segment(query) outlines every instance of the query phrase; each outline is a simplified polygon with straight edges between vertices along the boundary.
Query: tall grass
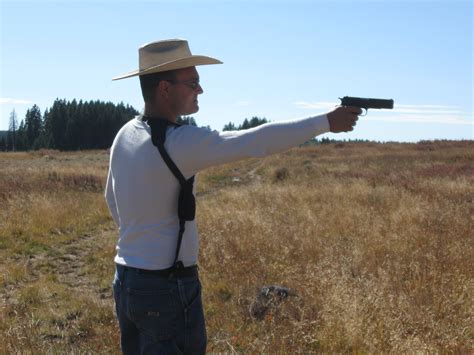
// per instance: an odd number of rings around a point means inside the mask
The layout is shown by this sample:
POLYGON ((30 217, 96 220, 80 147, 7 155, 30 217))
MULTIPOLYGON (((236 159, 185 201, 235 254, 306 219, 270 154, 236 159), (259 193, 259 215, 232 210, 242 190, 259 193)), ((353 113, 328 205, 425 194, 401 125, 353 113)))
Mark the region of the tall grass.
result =
MULTIPOLYGON (((209 169, 198 175, 198 226, 200 234, 200 266, 210 352, 269 353, 350 352, 470 352, 474 347, 473 321, 474 267, 472 200, 474 194, 473 141, 461 142, 427 142, 416 144, 339 144, 301 148, 263 159, 254 159, 209 169), (260 320, 251 315, 260 288, 269 284, 287 287, 295 294, 281 301, 269 300, 267 311, 260 320)), ((0 352, 118 352, 118 335, 110 289, 116 233, 102 197, 108 158, 105 152, 73 153, 44 152, 32 154, 0 154, 0 200, 2 207, 0 214, 0 297, 2 308, 0 327, 4 340, 0 352)))
POLYGON ((65 352, 103 349, 106 343, 109 349, 116 347, 117 339, 110 298, 102 299, 99 283, 93 283, 94 277, 85 273, 85 264, 94 246, 87 243, 102 242, 97 238, 91 238, 92 233, 100 236, 110 223, 108 212, 103 200, 104 177, 108 156, 101 152, 68 154, 49 151, 41 153, 9 153, 0 155, 2 169, 0 173, 0 202, 2 206, 0 213, 0 282, 2 313, 0 324, 3 339, 0 343, 0 353, 23 352, 65 352))

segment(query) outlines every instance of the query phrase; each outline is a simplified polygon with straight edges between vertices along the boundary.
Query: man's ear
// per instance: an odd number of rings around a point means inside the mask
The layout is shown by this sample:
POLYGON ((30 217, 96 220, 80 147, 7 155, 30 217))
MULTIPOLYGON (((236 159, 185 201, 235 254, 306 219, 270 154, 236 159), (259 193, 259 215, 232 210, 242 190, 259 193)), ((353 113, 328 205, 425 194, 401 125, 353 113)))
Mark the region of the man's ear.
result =
POLYGON ((161 80, 158 85, 156 94, 163 98, 168 98, 169 94, 170 84, 169 82, 165 80, 161 80))

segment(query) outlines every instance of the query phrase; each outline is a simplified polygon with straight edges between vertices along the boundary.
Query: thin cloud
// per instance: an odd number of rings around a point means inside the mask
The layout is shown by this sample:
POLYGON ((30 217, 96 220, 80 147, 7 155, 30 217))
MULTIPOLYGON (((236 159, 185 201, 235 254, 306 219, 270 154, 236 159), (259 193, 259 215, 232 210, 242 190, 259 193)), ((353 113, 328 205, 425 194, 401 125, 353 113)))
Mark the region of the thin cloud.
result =
POLYGON ((236 105, 239 106, 249 106, 251 102, 249 101, 241 100, 243 101, 240 101, 236 102, 236 105))
POLYGON ((364 120, 373 121, 377 121, 394 122, 403 123, 407 122, 416 123, 439 123, 443 124, 466 125, 474 125, 474 120, 469 118, 466 116, 444 115, 435 115, 429 116, 413 114, 398 114, 394 115, 374 117, 369 115, 363 118, 364 120))
POLYGON ((456 106, 438 105, 410 105, 396 104, 396 107, 401 108, 406 108, 425 109, 423 108, 430 109, 448 109, 459 108, 456 106))
POLYGON ((405 108, 407 109, 399 108, 394 108, 392 112, 401 113, 408 113, 429 114, 454 114, 456 115, 463 114, 463 111, 457 110, 433 110, 417 109, 413 109, 405 108))
POLYGON ((295 104, 298 108, 307 109, 324 109, 334 107, 339 104, 336 102, 313 102, 297 101, 299 102, 295 102, 295 104))
POLYGON ((9 98, 0 98, 0 104, 33 104, 33 102, 28 100, 17 99, 9 98))
POLYGON ((367 119, 370 120, 400 122, 429 123, 435 123, 459 125, 474 125, 473 115, 472 113, 464 112, 458 106, 438 105, 395 105, 394 109, 390 112, 386 110, 386 115, 379 117, 372 117, 367 119))
POLYGON ((396 104, 392 112, 403 113, 427 114, 453 114, 457 115, 464 114, 459 108, 458 106, 438 105, 400 105, 396 104))

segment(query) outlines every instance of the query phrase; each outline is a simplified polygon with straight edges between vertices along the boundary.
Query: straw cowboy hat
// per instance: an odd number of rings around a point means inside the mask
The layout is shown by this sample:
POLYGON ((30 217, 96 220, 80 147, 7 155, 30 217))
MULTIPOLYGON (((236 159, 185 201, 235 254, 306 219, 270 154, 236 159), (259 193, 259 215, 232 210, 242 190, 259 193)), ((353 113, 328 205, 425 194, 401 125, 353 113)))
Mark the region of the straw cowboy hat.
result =
POLYGON ((139 69, 111 79, 116 80, 123 79, 139 75, 143 75, 172 70, 201 65, 218 64, 222 64, 222 62, 214 58, 200 55, 192 55, 186 40, 180 39, 169 39, 146 44, 139 48, 139 69))

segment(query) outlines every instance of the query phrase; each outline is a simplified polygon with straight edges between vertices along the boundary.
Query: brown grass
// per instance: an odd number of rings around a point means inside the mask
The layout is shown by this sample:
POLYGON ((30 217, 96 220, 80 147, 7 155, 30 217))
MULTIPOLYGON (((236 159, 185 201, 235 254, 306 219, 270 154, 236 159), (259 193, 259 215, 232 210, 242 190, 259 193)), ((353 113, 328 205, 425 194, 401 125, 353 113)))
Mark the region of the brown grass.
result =
MULTIPOLYGON (((209 169, 198 176, 198 224, 201 240, 200 265, 210 352, 269 353, 348 352, 352 353, 409 352, 468 353, 474 349, 473 319, 474 269, 473 211, 474 181, 474 144, 470 141, 460 142, 425 142, 418 144, 341 144, 301 148, 263 159, 254 159, 209 169), (279 303, 272 303, 262 320, 254 319, 249 312, 260 287, 273 284, 288 287, 297 294, 279 303)), ((113 259, 116 234, 102 196, 108 160, 106 152, 61 153, 53 151, 0 154, 0 257, 1 353, 30 352, 118 352, 118 330, 114 317, 110 286, 113 274, 113 259)))

